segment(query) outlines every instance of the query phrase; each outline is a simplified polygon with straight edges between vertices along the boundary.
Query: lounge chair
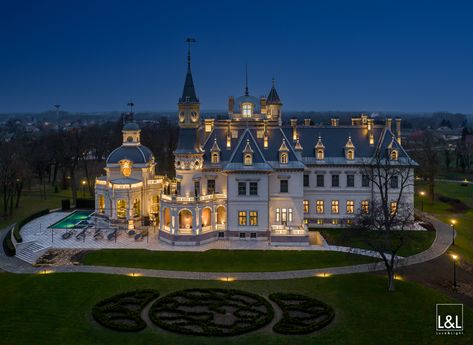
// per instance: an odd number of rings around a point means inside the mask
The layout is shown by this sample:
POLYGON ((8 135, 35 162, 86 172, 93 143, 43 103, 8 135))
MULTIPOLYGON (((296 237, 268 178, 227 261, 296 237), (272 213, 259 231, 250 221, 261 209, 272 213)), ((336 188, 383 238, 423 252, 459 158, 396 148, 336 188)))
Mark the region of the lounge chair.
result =
POLYGON ((107 237, 107 238, 109 241, 114 240, 117 235, 118 235, 117 230, 114 230, 114 231, 108 234, 107 237))
POLYGON ((64 233, 63 232, 62 239, 68 239, 73 235, 74 231, 72 230, 68 231, 64 233))

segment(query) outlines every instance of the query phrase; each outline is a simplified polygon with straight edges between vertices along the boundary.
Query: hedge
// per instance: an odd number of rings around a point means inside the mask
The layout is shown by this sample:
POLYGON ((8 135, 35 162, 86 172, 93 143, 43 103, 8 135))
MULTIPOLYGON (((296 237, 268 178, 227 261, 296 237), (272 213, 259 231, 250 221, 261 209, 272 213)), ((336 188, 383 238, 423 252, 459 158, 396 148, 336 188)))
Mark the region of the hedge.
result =
POLYGON ((281 309, 283 313, 282 319, 273 326, 273 330, 278 333, 289 335, 304 334, 310 333, 314 331, 319 330, 327 326, 333 319, 335 315, 333 308, 315 299, 302 295, 286 293, 276 293, 269 295, 269 299, 276 303, 281 309))
POLYGON ((95 305, 92 310, 92 316, 98 323, 107 328, 118 331, 131 332, 139 331, 145 328, 146 324, 140 315, 144 307, 150 302, 160 296, 156 290, 148 289, 143 289, 122 293, 103 300, 95 305))
POLYGON ((6 255, 9 256, 14 256, 16 253, 16 249, 12 242, 11 237, 12 229, 10 229, 7 233, 3 241, 3 249, 6 255))
POLYGON ((156 301, 151 307, 149 311, 150 320, 158 326, 166 330, 183 334, 205 336, 231 336, 246 333, 264 327, 273 319, 274 312, 270 303, 262 297, 248 292, 230 289, 188 289, 172 293, 156 301), (232 324, 223 324, 215 321, 220 316, 224 318, 230 308, 235 319, 232 324))
POLYGON ((78 209, 95 209, 95 200, 93 199, 91 199, 77 198, 75 207, 78 209))
POLYGON ((13 229, 13 235, 15 239, 20 244, 23 240, 20 233, 21 228, 26 224, 34 219, 35 219, 44 215, 49 214, 49 209, 44 209, 42 210, 34 213, 30 215, 16 223, 13 229))

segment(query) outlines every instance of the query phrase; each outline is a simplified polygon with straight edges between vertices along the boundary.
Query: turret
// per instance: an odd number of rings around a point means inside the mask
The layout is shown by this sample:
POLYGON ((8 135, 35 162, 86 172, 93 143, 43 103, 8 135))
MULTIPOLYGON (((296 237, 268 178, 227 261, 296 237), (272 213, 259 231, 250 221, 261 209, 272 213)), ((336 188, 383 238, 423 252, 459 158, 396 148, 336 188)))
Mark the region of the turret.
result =
POLYGON ((273 77, 272 83, 272 87, 270 91, 266 100, 266 111, 267 119, 270 120, 277 120, 279 125, 282 125, 282 112, 281 110, 283 105, 275 88, 275 82, 273 77))

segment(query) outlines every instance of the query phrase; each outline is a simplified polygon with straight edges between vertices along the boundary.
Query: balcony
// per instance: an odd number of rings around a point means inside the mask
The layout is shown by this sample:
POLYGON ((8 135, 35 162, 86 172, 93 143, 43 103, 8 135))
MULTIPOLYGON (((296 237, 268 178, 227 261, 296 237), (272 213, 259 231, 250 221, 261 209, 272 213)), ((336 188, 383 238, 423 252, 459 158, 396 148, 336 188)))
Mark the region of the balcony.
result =
POLYGON ((161 194, 161 200, 171 202, 181 203, 186 204, 184 203, 205 202, 223 200, 227 199, 227 195, 223 193, 216 193, 214 194, 202 195, 198 197, 186 196, 171 195, 165 194, 161 194))
POLYGON ((271 228, 271 235, 274 236, 302 236, 307 235, 308 231, 306 225, 300 226, 289 226, 280 224, 277 225, 272 225, 271 228))

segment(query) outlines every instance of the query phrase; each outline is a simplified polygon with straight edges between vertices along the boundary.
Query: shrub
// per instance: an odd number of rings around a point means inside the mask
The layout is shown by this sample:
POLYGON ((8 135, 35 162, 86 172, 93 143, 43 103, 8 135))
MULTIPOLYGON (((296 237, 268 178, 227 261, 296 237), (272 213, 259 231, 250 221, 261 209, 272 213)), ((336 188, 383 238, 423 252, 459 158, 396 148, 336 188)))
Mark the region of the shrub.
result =
POLYGON ((98 323, 107 328, 119 331, 132 332, 141 330, 145 328, 146 324, 140 315, 141 312, 146 305, 153 300, 160 296, 156 290, 147 289, 142 290, 138 290, 122 293, 103 300, 95 305, 92 310, 92 316, 98 323))
POLYGON ((78 209, 95 209, 95 200, 93 199, 89 199, 77 198, 75 207, 78 209))
POLYGON ((6 255, 9 256, 14 256, 16 253, 16 249, 12 242, 11 237, 12 228, 7 233, 3 241, 3 249, 6 255))
POLYGON ((263 297, 243 291, 230 289, 188 289, 172 293, 156 301, 151 307, 149 313, 151 321, 160 327, 167 330, 190 335, 217 336, 226 336, 242 334, 266 326, 273 318, 274 312, 270 303, 263 297), (233 318, 233 323, 218 322, 218 319, 224 317, 228 320, 233 318))
POLYGON ((301 334, 306 334, 326 327, 333 319, 335 315, 333 308, 315 299, 303 295, 284 293, 274 293, 268 297, 277 304, 281 309, 283 313, 283 318, 273 326, 273 330, 278 333, 290 335, 301 334))
POLYGON ((450 211, 457 212, 465 212, 470 208, 465 203, 458 199, 449 197, 448 196, 440 195, 438 198, 441 202, 449 204, 451 207, 450 211))
POLYGON ((23 219, 16 223, 13 229, 13 235, 15 239, 20 244, 23 240, 20 233, 21 228, 26 224, 36 218, 40 217, 49 213, 49 209, 46 209, 39 211, 32 214, 23 219))

